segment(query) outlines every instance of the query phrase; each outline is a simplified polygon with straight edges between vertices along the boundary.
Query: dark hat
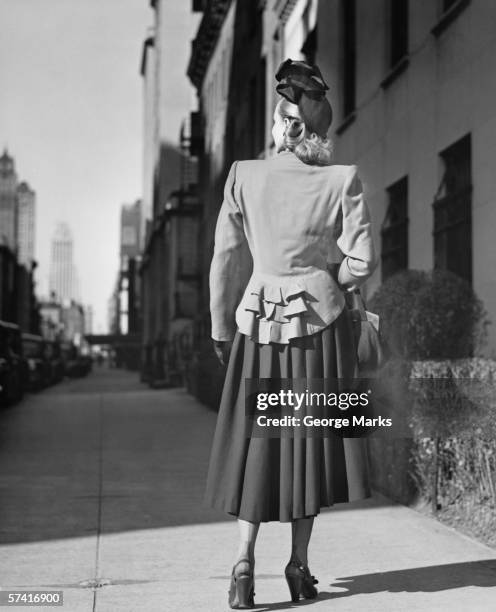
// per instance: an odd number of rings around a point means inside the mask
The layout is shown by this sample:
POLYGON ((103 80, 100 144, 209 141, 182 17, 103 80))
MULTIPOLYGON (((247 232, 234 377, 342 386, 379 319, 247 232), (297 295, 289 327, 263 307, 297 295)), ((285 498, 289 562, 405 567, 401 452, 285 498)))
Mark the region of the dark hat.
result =
POLYGON ((276 91, 291 103, 298 105, 303 121, 310 132, 314 132, 320 136, 325 137, 332 121, 332 109, 325 93, 329 88, 325 82, 320 71, 317 66, 312 66, 302 61, 294 61, 288 58, 280 65, 275 77, 279 83, 276 87, 276 91))

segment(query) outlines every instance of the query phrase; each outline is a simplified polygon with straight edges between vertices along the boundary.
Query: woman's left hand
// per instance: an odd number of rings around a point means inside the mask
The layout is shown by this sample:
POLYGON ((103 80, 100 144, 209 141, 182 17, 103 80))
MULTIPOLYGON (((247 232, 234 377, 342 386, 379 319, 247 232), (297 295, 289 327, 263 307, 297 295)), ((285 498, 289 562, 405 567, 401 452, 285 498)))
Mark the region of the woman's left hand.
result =
POLYGON ((213 343, 215 352, 219 360, 222 365, 227 365, 232 346, 232 341, 222 341, 214 340, 213 343))

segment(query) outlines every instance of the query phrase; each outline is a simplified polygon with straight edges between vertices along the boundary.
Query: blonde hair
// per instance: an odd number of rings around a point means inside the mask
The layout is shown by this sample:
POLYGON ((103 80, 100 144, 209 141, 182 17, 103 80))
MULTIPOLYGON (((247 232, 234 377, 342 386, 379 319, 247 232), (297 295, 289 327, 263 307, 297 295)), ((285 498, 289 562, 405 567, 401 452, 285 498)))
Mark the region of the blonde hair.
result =
POLYGON ((322 137, 315 133, 310 133, 307 129, 299 112, 295 113, 297 106, 282 98, 278 103, 275 110, 278 115, 283 119, 288 119, 290 122, 284 133, 284 143, 285 148, 291 151, 302 161, 310 165, 318 165, 320 166, 331 165, 333 153, 333 142, 327 137, 322 137), (294 117, 296 113, 299 117, 294 117))

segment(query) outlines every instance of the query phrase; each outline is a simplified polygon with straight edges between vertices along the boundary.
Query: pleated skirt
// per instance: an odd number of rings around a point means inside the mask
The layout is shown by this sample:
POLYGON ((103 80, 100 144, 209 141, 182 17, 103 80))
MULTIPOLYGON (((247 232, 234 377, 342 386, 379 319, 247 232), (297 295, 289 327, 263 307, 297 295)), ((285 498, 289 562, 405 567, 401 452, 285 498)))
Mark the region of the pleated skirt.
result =
POLYGON ((369 470, 366 437, 347 438, 339 435, 305 435, 271 436, 253 436, 250 423, 246 416, 245 379, 329 379, 337 390, 339 378, 350 378, 356 375, 356 351, 350 315, 346 307, 334 322, 315 334, 290 340, 289 344, 259 344, 237 330, 233 343, 226 374, 211 451, 204 497, 204 504, 250 522, 289 521, 318 515, 321 508, 370 497, 369 470))

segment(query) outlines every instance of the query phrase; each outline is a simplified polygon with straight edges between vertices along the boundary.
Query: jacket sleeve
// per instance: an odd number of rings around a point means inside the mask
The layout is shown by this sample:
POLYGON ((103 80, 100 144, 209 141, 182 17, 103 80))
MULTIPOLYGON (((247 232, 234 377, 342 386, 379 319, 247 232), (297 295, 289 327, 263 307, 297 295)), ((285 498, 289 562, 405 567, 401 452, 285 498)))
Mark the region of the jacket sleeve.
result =
POLYGON ((338 246, 344 256, 338 271, 338 282, 344 290, 351 291, 359 287, 373 272, 377 263, 371 228, 370 213, 364 197, 362 184, 358 175, 357 166, 351 165, 349 174, 345 180, 343 187, 341 206, 342 220, 342 226, 341 233, 337 240, 338 246))
POLYGON ((244 231, 242 214, 235 198, 236 167, 238 162, 234 162, 230 169, 224 189, 224 197, 218 217, 215 232, 213 257, 211 263, 209 277, 211 325, 211 335, 213 339, 221 341, 232 340, 235 334, 236 327, 235 320, 235 311, 241 297, 242 287, 242 280, 245 276, 246 256, 249 252, 244 231))

